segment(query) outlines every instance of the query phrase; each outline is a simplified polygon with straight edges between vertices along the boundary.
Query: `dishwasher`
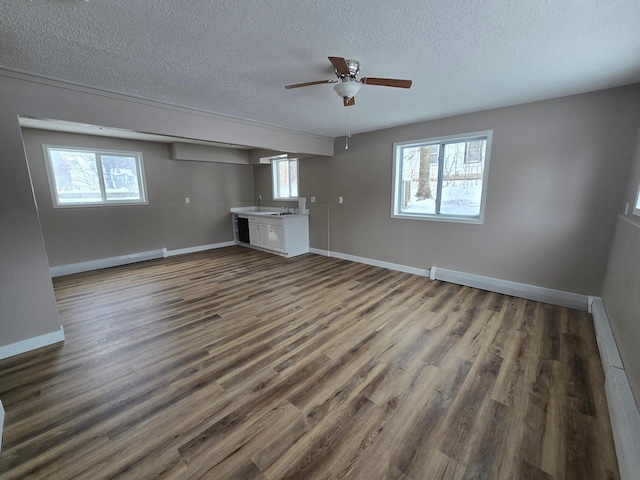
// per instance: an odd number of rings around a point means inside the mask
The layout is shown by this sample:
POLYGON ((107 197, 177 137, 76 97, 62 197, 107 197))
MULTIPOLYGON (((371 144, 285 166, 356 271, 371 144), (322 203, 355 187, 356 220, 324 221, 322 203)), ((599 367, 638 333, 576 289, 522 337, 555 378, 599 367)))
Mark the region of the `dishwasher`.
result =
POLYGON ((238 241, 245 243, 250 243, 249 226, 248 219, 246 218, 238 217, 237 221, 238 223, 238 241))

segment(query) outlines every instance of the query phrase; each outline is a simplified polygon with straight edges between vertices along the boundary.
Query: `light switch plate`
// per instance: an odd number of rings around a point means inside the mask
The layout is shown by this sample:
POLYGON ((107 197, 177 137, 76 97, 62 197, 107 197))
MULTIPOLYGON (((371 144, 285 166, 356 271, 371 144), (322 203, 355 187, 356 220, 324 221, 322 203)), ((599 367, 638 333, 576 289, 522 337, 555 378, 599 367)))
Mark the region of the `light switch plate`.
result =
POLYGON ((339 196, 338 200, 339 204, 343 204, 343 197, 341 196, 339 196))

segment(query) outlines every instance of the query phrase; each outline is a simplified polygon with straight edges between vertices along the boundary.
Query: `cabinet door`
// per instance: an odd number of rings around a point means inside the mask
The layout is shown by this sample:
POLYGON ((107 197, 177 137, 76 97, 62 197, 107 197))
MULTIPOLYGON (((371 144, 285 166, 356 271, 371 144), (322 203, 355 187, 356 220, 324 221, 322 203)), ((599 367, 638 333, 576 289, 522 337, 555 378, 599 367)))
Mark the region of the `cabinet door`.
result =
POLYGON ((260 244, 260 236, 259 225, 250 223, 249 226, 249 230, 250 244, 259 246, 260 244))
POLYGON ((270 225, 269 229, 270 249, 281 252, 285 252, 284 232, 284 228, 279 226, 274 226, 270 225))
POLYGON ((264 248, 271 248, 270 244, 269 235, 269 225, 265 224, 260 224, 259 227, 260 236, 259 234, 260 242, 259 246, 263 247, 264 248))

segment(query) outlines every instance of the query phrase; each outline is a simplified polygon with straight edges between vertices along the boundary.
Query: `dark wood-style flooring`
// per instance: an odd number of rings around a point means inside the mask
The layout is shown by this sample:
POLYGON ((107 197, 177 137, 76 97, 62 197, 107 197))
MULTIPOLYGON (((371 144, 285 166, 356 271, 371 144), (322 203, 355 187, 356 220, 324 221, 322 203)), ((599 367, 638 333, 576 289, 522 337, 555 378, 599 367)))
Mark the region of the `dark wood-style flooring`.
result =
POLYGON ((190 479, 516 479, 619 479, 603 386, 603 375, 590 316, 586 313, 505 296, 366 265, 309 254, 289 260, 238 246, 60 278, 54 281, 60 316, 68 340, 62 345, 0 361, 0 397, 6 408, 4 445, 0 460, 1 479, 42 479, 161 478, 190 479))

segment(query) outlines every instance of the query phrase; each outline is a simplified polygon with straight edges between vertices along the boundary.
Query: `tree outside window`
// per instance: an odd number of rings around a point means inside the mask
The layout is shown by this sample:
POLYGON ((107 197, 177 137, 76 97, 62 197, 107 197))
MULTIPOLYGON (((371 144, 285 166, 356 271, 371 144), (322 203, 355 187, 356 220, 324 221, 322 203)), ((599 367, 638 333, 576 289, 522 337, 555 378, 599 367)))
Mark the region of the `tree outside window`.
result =
POLYGON ((92 206, 108 204, 145 204, 146 200, 142 161, 142 154, 138 152, 111 152, 70 147, 44 146, 48 177, 53 201, 55 207, 84 206, 92 206))
POLYGON ((292 200, 298 198, 298 159, 281 159, 272 160, 273 194, 274 200, 292 200))
POLYGON ((491 137, 491 132, 480 132, 473 134, 399 143, 395 145, 394 194, 392 217, 398 217, 433 220, 460 221, 470 223, 481 223, 483 218, 486 183, 491 137))

